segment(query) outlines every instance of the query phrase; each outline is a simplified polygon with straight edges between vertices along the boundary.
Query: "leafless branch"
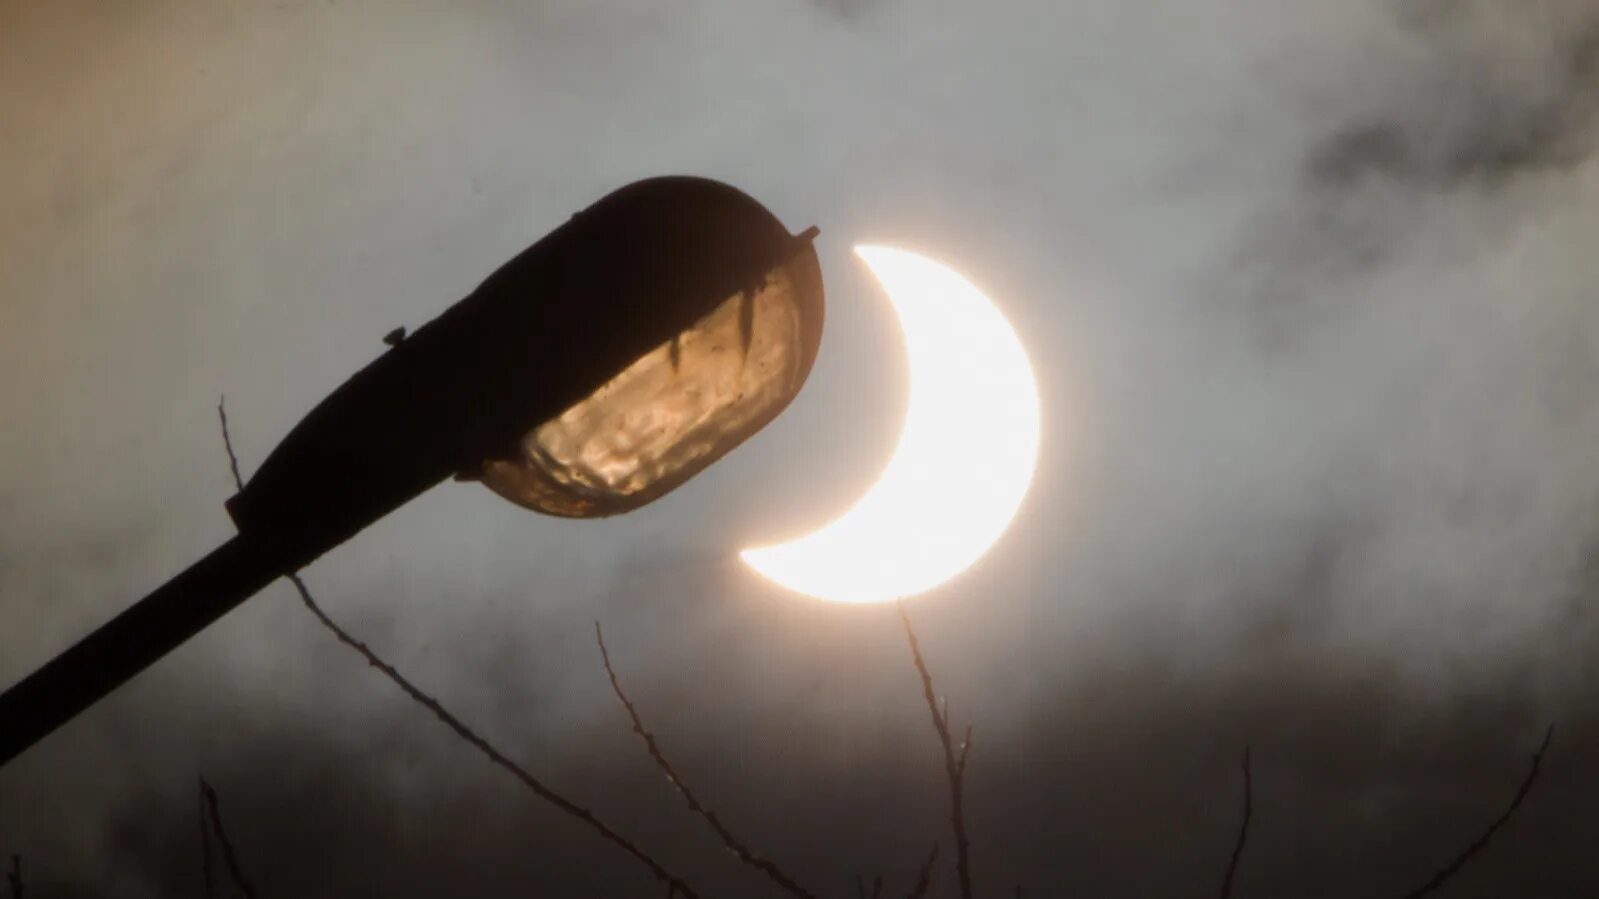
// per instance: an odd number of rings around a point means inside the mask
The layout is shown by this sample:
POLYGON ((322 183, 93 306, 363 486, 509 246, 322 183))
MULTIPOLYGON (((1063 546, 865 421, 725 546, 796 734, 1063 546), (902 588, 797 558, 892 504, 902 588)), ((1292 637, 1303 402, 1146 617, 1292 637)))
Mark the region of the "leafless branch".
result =
MULTIPOLYGON (((656 878, 667 884, 669 896, 680 895, 686 899, 697 899, 698 895, 690 886, 634 843, 607 825, 593 813, 547 786, 469 727, 436 700, 422 691, 367 646, 331 619, 322 609, 297 572, 287 576, 296 589, 304 606, 342 643, 355 651, 417 703, 423 706, 467 743, 479 750, 493 763, 509 773, 540 798, 586 824, 601 836, 645 865, 656 878)), ((218 408, 225 445, 232 460, 233 452, 224 406, 220 402, 218 408)), ((235 460, 232 471, 239 489, 243 490, 243 482, 235 460)))
MULTIPOLYGON (((956 770, 963 783, 969 751, 971 746, 973 730, 970 724, 965 730, 962 741, 959 747, 959 754, 956 766, 956 770)), ((945 722, 949 721, 946 714, 945 722)))
POLYGON ((202 777, 199 783, 199 788, 197 792, 198 808, 198 821, 201 839, 202 861, 202 873, 206 899, 215 899, 215 894, 210 841, 210 831, 207 825, 206 785, 202 777))
POLYGON ((919 871, 918 876, 912 891, 906 899, 923 899, 931 884, 931 874, 939 853, 940 848, 939 843, 935 841, 928 856, 919 871))
POLYGON ((934 685, 909 616, 902 602, 896 604, 906 633, 916 667, 921 677, 925 698, 931 713, 934 726, 943 748, 951 797, 951 822, 957 849, 956 867, 963 899, 973 899, 969 865, 969 842, 965 826, 963 791, 967 741, 957 758, 946 715, 942 712, 934 690, 934 685))
POLYGON ((856 874, 856 891, 858 899, 879 899, 883 885, 881 875, 878 875, 874 878, 873 887, 869 897, 866 887, 863 875, 856 874))
POLYGON ((7 881, 12 899, 23 899, 23 885, 20 862, 20 855, 13 854, 11 861, 11 869, 7 873, 7 881))
POLYGON ((225 830, 220 813, 217 793, 203 778, 200 783, 200 789, 206 805, 212 829, 222 850, 223 858, 238 891, 249 899, 257 899, 258 895, 245 877, 234 848, 225 830))
POLYGON ((225 396, 219 398, 218 411, 224 443, 230 466, 232 476, 239 490, 243 490, 243 480, 238 461, 231 439, 225 407, 225 396))
POLYGON ((652 732, 646 728, 638 711, 624 691, 610 660, 600 624, 595 622, 595 633, 603 664, 614 692, 631 720, 633 732, 642 739, 650 756, 693 811, 704 819, 722 840, 725 846, 743 863, 760 871, 785 891, 801 899, 815 899, 814 894, 800 885, 772 861, 756 853, 734 835, 723 823, 715 812, 706 807, 687 784, 664 754, 652 732))
POLYGON ((1243 754, 1242 766, 1244 786, 1243 812, 1240 827, 1220 892, 1221 899, 1227 899, 1231 896, 1236 872, 1246 844, 1252 815, 1252 780, 1250 762, 1250 749, 1246 747, 1243 754))
POLYGON ((1529 771, 1511 802, 1502 814, 1492 822, 1482 835, 1423 885, 1405 895, 1405 899, 1415 899, 1433 893, 1485 848, 1496 834, 1510 819, 1528 795, 1540 772, 1542 760, 1552 740, 1555 725, 1551 724, 1546 731, 1544 738, 1532 759, 1529 771))

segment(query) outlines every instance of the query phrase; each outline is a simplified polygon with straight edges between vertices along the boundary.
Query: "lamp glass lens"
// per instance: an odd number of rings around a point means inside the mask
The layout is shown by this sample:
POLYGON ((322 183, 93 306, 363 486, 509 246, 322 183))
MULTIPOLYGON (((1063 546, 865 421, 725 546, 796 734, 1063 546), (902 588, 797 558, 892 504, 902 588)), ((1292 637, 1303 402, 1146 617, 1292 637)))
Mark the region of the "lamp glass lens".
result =
POLYGON ((792 261, 769 272, 760 286, 734 294, 676 338, 653 349, 580 402, 524 436, 519 458, 488 461, 483 470, 483 482, 501 496, 540 512, 567 517, 599 517, 629 511, 672 489, 737 445, 783 408, 799 389, 807 372, 802 318, 795 303, 808 290, 816 290, 810 268, 792 261))

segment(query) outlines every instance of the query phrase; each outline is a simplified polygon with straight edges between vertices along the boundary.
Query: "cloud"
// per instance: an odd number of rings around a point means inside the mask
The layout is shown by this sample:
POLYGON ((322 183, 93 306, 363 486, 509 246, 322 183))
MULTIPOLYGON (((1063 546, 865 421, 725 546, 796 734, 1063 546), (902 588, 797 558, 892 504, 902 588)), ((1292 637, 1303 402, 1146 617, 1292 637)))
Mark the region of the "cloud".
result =
MULTIPOLYGON (((416 326, 572 211, 629 179, 673 170, 709 174, 748 188, 794 228, 820 224, 830 330, 807 392, 768 431, 681 492, 624 520, 578 524, 541 520, 458 484, 430 493, 314 567, 309 578, 331 612, 523 760, 725 893, 755 893, 632 745, 588 642, 592 618, 604 619, 621 674, 682 768, 749 839, 836 892, 861 872, 908 877, 942 826, 939 762, 891 611, 835 608, 776 594, 735 566, 733 547, 821 521, 866 486, 893 440, 902 393, 893 324, 847 252, 853 240, 894 238, 950 260, 1007 305, 1045 381, 1047 448, 1035 494, 995 553, 952 587, 912 607, 957 721, 976 724, 972 794, 979 882, 1041 895, 1162 896, 1219 877, 1236 821, 1238 751, 1255 746, 1258 825, 1239 888, 1307 895, 1406 889, 1492 818, 1548 719, 1561 721, 1544 788, 1462 889, 1490 896, 1594 874, 1582 760, 1596 749, 1591 719, 1599 323, 1591 310, 1595 16, 1586 2, 1151 4, 805 3, 332 4, 4 7, 0 31, 27 37, 0 61, 1 188, 16 210, 0 227, 0 353, 15 374, 0 381, 0 677, 15 677, 226 537, 228 481, 213 414, 225 391, 246 471, 311 404, 372 356, 394 325, 416 326)), ((196 892, 195 775, 215 782, 239 846, 267 895, 630 893, 648 880, 504 780, 327 637, 281 589, 263 594, 0 775, 0 850, 21 850, 47 890, 166 896, 196 892)))
POLYGON ((1423 189, 1448 190, 1470 181, 1489 189, 1519 175, 1572 169, 1592 156, 1595 118, 1599 105, 1593 100, 1599 45, 1599 25, 1589 13, 1584 20, 1562 20, 1538 59, 1497 59, 1491 48, 1441 50, 1435 46, 1457 37, 1435 24, 1420 36, 1429 59, 1415 77, 1430 83, 1398 87, 1399 109, 1378 121, 1336 132, 1313 150, 1307 169, 1308 181, 1331 190, 1344 189, 1363 177, 1376 177, 1423 189), (1417 100, 1425 100, 1430 108, 1422 109, 1417 100))

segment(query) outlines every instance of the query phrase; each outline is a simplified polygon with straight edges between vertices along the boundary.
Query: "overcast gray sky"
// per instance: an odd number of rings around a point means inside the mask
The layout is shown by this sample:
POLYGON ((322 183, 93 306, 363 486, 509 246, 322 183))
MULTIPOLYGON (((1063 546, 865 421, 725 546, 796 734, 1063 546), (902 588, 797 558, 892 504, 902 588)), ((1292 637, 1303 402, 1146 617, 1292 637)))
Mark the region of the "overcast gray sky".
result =
MULTIPOLYGON (((1256 821, 1239 895, 1402 895, 1473 838, 1510 797, 1547 722, 1560 725, 1543 780, 1512 826, 1454 886, 1453 896, 1554 896, 1599 883, 1595 582, 1599 533, 1599 312, 1588 286, 1599 274, 1599 13, 1586 0, 986 0, 678 0, 674 2, 0 2, 0 683, 18 678, 230 535, 221 503, 232 491, 214 413, 225 392, 246 472, 324 394, 383 350, 383 333, 426 322, 520 249, 607 191, 649 174, 698 173, 745 188, 796 230, 818 224, 829 324, 811 383, 781 419, 711 471, 647 510, 603 523, 540 519, 470 485, 443 485, 313 566, 307 579, 333 613, 518 758, 722 895, 765 895, 678 802, 633 741, 591 645, 591 620, 604 621, 621 676, 682 770, 740 831, 820 891, 849 895, 856 872, 882 872, 899 894, 944 823, 941 761, 892 609, 831 606, 786 595, 739 569, 736 549, 820 524, 872 482, 895 438, 906 390, 892 314, 848 248, 884 240, 937 255, 988 289, 1018 327, 1042 382, 1045 434, 1038 480, 1009 533, 974 570, 910 606, 957 723, 976 726, 969 795, 979 886, 1043 896, 1144 897, 1208 893, 1218 884, 1238 819, 1238 752, 1254 747, 1256 821)), ((266 896, 646 895, 648 874, 520 790, 335 642, 277 585, 0 772, 0 852, 23 854, 32 896, 201 896, 194 778, 216 783, 241 855, 266 896)))

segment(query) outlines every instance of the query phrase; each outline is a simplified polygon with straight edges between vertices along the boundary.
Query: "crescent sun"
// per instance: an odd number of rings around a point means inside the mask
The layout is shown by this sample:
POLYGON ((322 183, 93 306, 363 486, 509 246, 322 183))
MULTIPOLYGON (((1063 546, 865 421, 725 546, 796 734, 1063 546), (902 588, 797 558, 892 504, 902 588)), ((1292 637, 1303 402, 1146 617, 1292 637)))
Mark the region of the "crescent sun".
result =
POLYGON ((743 550, 740 557, 759 573, 790 590, 837 602, 870 603, 911 597, 941 585, 974 564, 1005 532, 1028 490, 1036 467, 1040 435, 1040 403, 1035 375, 1019 337, 995 304, 965 277, 932 259, 904 250, 880 246, 854 248, 886 291, 903 329, 910 379, 908 410, 899 441, 878 481, 843 515, 807 535, 782 543, 743 550))

